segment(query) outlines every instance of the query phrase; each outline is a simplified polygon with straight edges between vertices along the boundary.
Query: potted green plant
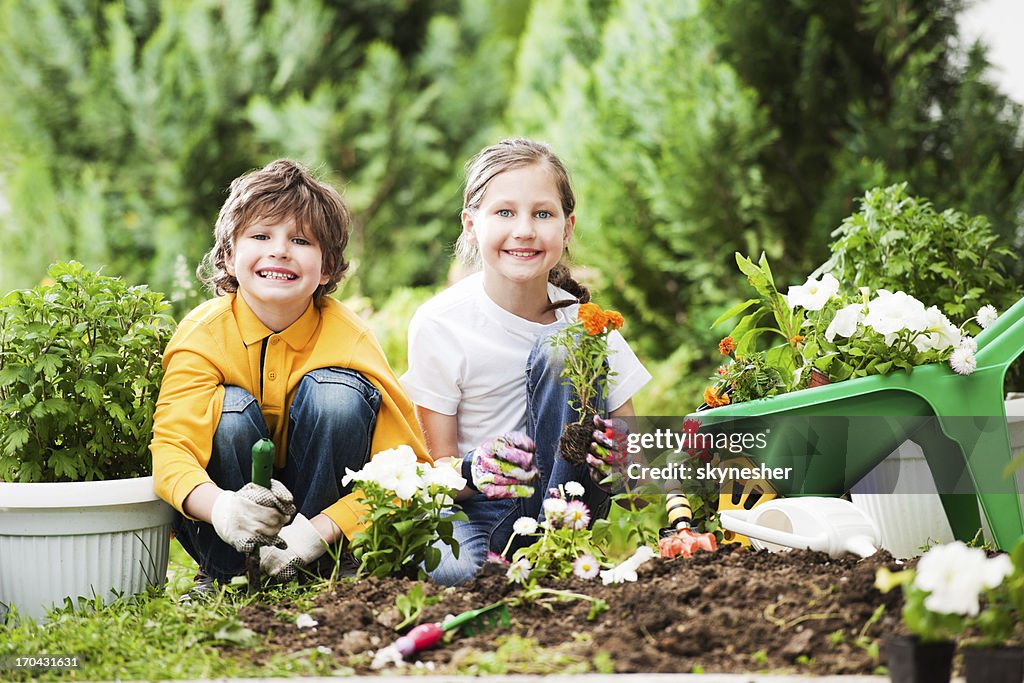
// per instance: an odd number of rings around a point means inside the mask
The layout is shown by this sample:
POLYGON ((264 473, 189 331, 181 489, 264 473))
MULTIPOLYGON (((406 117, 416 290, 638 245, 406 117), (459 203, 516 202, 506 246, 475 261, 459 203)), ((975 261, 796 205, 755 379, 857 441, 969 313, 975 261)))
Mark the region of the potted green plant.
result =
POLYGON ((1021 644, 1024 635, 1021 631, 1021 616, 1024 612, 1024 541, 1020 541, 1010 554, 999 556, 997 572, 1004 575, 1003 581, 996 586, 985 590, 985 606, 976 617, 969 619, 969 625, 974 637, 963 642, 964 675, 968 683, 1020 683, 1024 678, 1024 648, 1021 644))
POLYGON ((170 306, 161 295, 87 269, 75 261, 52 265, 47 280, 35 288, 11 292, 0 301, 0 611, 15 605, 19 614, 42 618, 48 608, 81 597, 111 600, 118 594, 133 594, 165 579, 172 509, 153 495, 149 445, 154 408, 162 375, 161 355, 174 327, 165 313, 170 306))
POLYGON ((984 591, 997 588, 1012 571, 1011 563, 1004 554, 989 559, 983 550, 957 542, 933 547, 921 556, 916 568, 894 573, 883 567, 877 571, 875 587, 884 592, 900 586, 905 597, 902 612, 903 624, 910 635, 889 637, 886 648, 891 679, 895 683, 942 683, 950 679, 956 637, 964 631, 970 619, 980 614, 980 597, 984 591))

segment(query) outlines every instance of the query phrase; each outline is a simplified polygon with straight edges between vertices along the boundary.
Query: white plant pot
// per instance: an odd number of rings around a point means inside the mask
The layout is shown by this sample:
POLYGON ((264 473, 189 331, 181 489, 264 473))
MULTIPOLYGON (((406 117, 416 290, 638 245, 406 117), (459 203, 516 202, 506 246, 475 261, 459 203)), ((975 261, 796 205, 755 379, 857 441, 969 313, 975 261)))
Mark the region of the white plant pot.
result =
POLYGON ((62 607, 66 598, 99 598, 106 604, 119 597, 141 593, 148 586, 162 586, 166 578, 171 522, 175 513, 169 505, 154 495, 152 476, 133 479, 67 483, 0 483, 0 617, 14 604, 19 615, 40 619, 50 607, 62 607))
MULTIPOLYGON (((851 501, 875 522, 881 534, 881 546, 897 558, 904 559, 919 556, 923 548, 939 543, 951 542, 954 538, 922 449, 915 443, 908 441, 903 444, 851 489, 851 501), (891 491, 891 493, 872 493, 875 491, 891 491)), ((1016 455, 1024 452, 1024 397, 1005 401, 1011 448, 1016 455)), ((1024 492, 1024 473, 1017 471, 1017 490, 1024 492)), ((1024 506, 1024 493, 1020 499, 1024 506)))

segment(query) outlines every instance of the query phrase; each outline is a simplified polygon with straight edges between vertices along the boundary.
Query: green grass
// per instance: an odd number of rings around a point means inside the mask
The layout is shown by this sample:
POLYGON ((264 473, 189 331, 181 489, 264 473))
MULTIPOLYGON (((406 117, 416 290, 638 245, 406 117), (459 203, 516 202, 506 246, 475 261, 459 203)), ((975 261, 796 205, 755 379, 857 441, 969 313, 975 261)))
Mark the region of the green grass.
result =
POLYGON ((273 657, 267 664, 256 665, 253 660, 263 647, 259 638, 241 625, 237 610, 252 602, 296 605, 296 614, 312 606, 312 598, 325 588, 325 584, 289 585, 265 589, 250 597, 243 586, 226 586, 212 599, 181 604, 178 598, 192 587, 196 566, 177 543, 173 541, 167 587, 101 608, 84 604, 74 611, 67 609, 55 612, 44 626, 28 620, 21 624, 0 625, 0 656, 77 655, 81 661, 81 669, 54 671, 3 670, 0 679, 7 681, 52 680, 127 680, 238 677, 275 677, 309 675, 330 675, 337 672, 337 661, 314 650, 273 657))

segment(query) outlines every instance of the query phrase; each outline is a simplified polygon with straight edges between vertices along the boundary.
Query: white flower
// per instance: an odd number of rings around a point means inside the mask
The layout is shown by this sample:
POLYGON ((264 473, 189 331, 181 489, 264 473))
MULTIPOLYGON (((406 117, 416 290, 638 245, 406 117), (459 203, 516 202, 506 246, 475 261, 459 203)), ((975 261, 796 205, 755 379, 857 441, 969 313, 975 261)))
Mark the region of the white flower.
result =
POLYGON ((935 305, 926 310, 927 325, 925 334, 918 335, 914 340, 914 346, 919 351, 937 350, 941 351, 959 345, 961 341, 960 332, 935 305))
POLYGON ((918 562, 914 585, 923 590, 930 592, 924 603, 925 608, 937 613, 976 616, 979 612, 978 595, 983 588, 996 588, 1012 570, 1012 564, 1007 556, 1003 555, 988 559, 984 551, 978 548, 968 548, 962 541, 952 543, 934 547, 924 554, 918 562))
POLYGON ((521 559, 510 564, 506 574, 508 579, 513 582, 522 584, 526 581, 532 568, 528 560, 522 557, 521 559))
POLYGON ((564 524, 569 528, 575 530, 583 530, 588 527, 591 518, 588 506, 582 500, 573 500, 568 503, 563 517, 564 524))
POLYGON ((554 528, 560 528, 564 521, 564 516, 568 505, 565 500, 558 498, 546 498, 543 503, 542 506, 546 521, 548 525, 554 528))
POLYGON ((423 476, 424 485, 427 487, 434 485, 457 492, 465 488, 467 482, 452 466, 443 463, 425 469, 423 476))
POLYGON ((374 656, 371 665, 371 670, 379 670, 391 666, 400 667, 404 665, 404 658, 396 645, 392 644, 377 651, 374 656))
POLYGON ((810 311, 820 311, 824 306, 839 290, 839 282, 829 273, 825 273, 820 280, 808 278, 804 285, 790 287, 786 296, 787 303, 792 307, 800 306, 810 311))
POLYGON ((599 565, 595 558, 589 554, 584 554, 575 561, 573 571, 574 575, 582 579, 589 580, 597 576, 600 569, 599 565))
POLYGON ((579 482, 573 481, 567 481, 564 486, 565 493, 569 496, 580 497, 584 495, 585 491, 584 487, 579 482))
POLYGON ((999 316, 997 309, 991 305, 985 305, 978 310, 977 317, 978 324, 985 330, 989 327, 996 321, 999 316))
POLYGON ((297 616, 295 624, 299 629, 316 627, 319 623, 308 614, 302 613, 297 616))
POLYGON ((836 336, 851 337, 856 331, 858 324, 862 323, 864 318, 864 306, 861 304, 851 304, 840 309, 836 314, 826 330, 825 337, 831 343, 836 336))
POLYGON ((537 520, 531 517, 523 516, 516 520, 513 525, 513 530, 516 535, 523 536, 532 534, 536 532, 538 527, 538 523, 537 520))
POLYGON ((950 357, 949 362, 952 369, 957 373, 961 375, 970 375, 976 370, 977 362, 974 354, 968 347, 961 347, 954 350, 950 357))
POLYGON ((893 293, 883 289, 878 291, 876 298, 868 302, 868 311, 863 323, 886 337, 886 344, 892 344, 898 333, 904 329, 917 332, 926 330, 928 326, 928 317, 924 305, 917 299, 901 291, 893 293))
POLYGON ((356 473, 346 467, 346 474, 341 481, 344 486, 353 481, 363 481, 372 482, 392 491, 403 500, 410 500, 423 486, 423 480, 420 474, 421 465, 411 447, 402 444, 396 448, 382 451, 374 455, 369 463, 356 473))
POLYGON ((973 337, 969 336, 963 336, 960 340, 957 345, 958 348, 965 348, 969 350, 974 354, 977 350, 977 342, 973 337))

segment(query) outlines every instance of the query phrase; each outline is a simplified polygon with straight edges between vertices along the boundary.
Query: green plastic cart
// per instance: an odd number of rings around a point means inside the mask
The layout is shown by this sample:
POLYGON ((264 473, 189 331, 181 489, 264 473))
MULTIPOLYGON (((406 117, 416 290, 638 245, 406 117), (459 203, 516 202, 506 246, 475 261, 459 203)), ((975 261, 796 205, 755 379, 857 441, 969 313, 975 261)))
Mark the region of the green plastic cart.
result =
POLYGON ((851 487, 908 438, 921 445, 938 488, 948 520, 956 538, 967 541, 975 536, 980 526, 979 508, 984 514, 996 545, 1007 551, 1024 535, 1020 498, 1010 464, 1012 457, 1004 404, 1004 379, 1008 368, 1024 350, 1024 298, 977 337, 977 369, 969 376, 956 375, 946 363, 916 367, 911 374, 900 372, 845 381, 764 399, 721 407, 696 414, 705 426, 718 426, 731 431, 772 432, 764 448, 746 453, 753 462, 773 467, 795 466, 798 476, 773 485, 781 495, 837 495, 851 487))

